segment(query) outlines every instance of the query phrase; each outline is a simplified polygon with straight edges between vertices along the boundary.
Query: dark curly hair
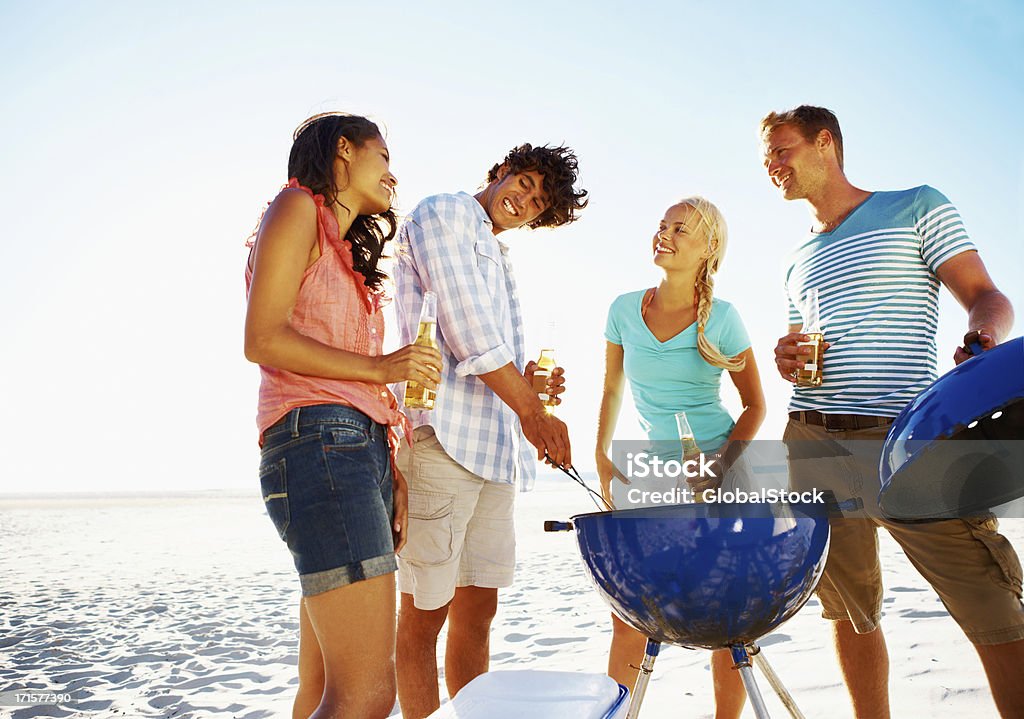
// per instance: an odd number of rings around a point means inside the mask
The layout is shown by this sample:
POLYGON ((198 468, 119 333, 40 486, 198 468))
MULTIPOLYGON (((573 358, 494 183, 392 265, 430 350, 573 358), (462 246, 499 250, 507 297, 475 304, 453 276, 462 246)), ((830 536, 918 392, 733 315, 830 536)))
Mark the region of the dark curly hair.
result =
MULTIPOLYGON (((288 162, 288 176, 323 197, 328 205, 336 203, 339 191, 335 179, 334 162, 338 140, 342 135, 359 148, 369 141, 382 136, 376 124, 364 117, 335 112, 317 114, 307 119, 295 130, 288 162)), ((368 289, 378 292, 386 275, 377 268, 386 243, 394 237, 397 229, 395 212, 390 209, 380 214, 357 216, 344 238, 351 243, 355 270, 363 275, 368 289)))
POLYGON ((527 225, 531 228, 555 227, 571 223, 578 219, 578 212, 587 206, 587 190, 574 188, 578 174, 578 161, 574 152, 566 146, 552 147, 548 146, 534 147, 528 142, 512 149, 501 163, 495 164, 487 174, 487 183, 497 180, 499 168, 506 166, 511 174, 538 171, 544 178, 543 186, 549 197, 550 203, 548 208, 527 225))

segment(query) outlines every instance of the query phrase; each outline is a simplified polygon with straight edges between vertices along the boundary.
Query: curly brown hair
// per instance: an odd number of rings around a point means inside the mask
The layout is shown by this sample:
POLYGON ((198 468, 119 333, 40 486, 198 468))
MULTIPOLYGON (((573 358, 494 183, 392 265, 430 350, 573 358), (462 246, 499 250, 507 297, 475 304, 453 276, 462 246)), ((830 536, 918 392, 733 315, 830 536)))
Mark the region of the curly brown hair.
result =
POLYGON ((549 207, 527 225, 531 228, 555 227, 572 223, 578 219, 578 212, 587 206, 587 190, 574 188, 578 175, 578 159, 570 148, 563 146, 554 147, 546 146, 535 147, 527 142, 512 149, 501 163, 495 164, 487 173, 487 182, 491 183, 498 179, 499 168, 505 166, 512 175, 535 170, 544 177, 543 187, 549 197, 549 207))

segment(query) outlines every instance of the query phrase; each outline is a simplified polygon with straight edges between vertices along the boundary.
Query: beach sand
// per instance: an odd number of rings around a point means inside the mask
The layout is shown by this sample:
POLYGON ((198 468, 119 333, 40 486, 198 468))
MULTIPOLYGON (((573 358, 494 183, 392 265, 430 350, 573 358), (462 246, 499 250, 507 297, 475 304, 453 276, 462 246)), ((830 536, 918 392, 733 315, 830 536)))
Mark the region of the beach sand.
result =
MULTIPOLYGON (((265 515, 257 492, 247 495, 218 493, 156 497, 0 498, 0 692, 15 689, 72 693, 72 702, 59 706, 0 706, 0 717, 236 717, 240 719, 289 716, 296 684, 298 584, 288 554, 265 515)), ((518 566, 515 586, 503 591, 491 639, 492 668, 603 672, 610 635, 609 613, 585 577, 571 533, 545 534, 542 521, 594 510, 584 491, 565 480, 543 477, 534 491, 517 496, 518 566)), ((886 592, 884 626, 890 652, 893 717, 996 717, 978 657, 931 590, 883 532, 881 546, 886 592)), ((853 716, 832 649, 829 627, 813 598, 798 615, 761 641, 765 654, 807 717, 837 719, 853 716)), ((711 717, 713 711, 708 652, 666 647, 658 658, 642 717, 711 717)), ((1002 520, 1003 531, 1019 550, 1024 544, 1024 519, 1002 520)), ((782 706, 761 681, 772 716, 784 716, 782 706)))

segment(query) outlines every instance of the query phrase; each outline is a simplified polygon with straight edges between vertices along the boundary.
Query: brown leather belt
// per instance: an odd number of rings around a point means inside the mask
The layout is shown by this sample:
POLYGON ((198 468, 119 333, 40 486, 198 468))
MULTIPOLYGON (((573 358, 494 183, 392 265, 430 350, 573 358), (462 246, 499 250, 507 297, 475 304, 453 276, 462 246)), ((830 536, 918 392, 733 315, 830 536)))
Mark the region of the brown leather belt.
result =
POLYGON ((797 411, 789 412, 789 418, 810 425, 822 426, 828 431, 845 431, 887 426, 893 423, 894 418, 869 415, 845 414, 825 414, 814 410, 809 411, 797 411))

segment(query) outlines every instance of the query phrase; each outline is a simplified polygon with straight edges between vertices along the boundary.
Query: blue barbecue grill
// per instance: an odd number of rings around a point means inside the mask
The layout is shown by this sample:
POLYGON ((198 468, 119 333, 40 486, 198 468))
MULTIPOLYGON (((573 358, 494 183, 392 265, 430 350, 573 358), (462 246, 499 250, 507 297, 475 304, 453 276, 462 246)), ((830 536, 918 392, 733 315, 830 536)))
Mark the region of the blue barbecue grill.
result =
POLYGON ((600 594, 622 620, 649 638, 646 653, 627 717, 636 717, 661 643, 710 649, 729 648, 738 667, 757 717, 768 716, 750 668, 757 663, 794 718, 802 716, 754 642, 793 616, 806 603, 823 571, 829 535, 827 506, 820 505, 766 505, 752 504, 687 504, 577 515, 572 520, 583 562, 600 594))
POLYGON ((583 514, 573 517, 571 522, 549 522, 548 530, 574 530, 585 569, 604 601, 627 623, 649 638, 641 670, 628 702, 609 677, 568 672, 492 672, 474 680, 432 717, 448 719, 545 719, 556 717, 637 718, 661 643, 712 649, 730 648, 757 718, 769 717, 753 675, 753 663, 761 669, 791 715, 797 719, 803 716, 755 642, 794 615, 808 600, 823 571, 829 538, 828 513, 835 505, 723 504, 687 504, 583 514))
POLYGON ((944 375, 915 398, 896 418, 886 438, 880 463, 879 507, 891 519, 915 520, 956 517, 988 510, 1024 496, 1024 337, 1008 341, 988 351, 980 352, 944 375))

